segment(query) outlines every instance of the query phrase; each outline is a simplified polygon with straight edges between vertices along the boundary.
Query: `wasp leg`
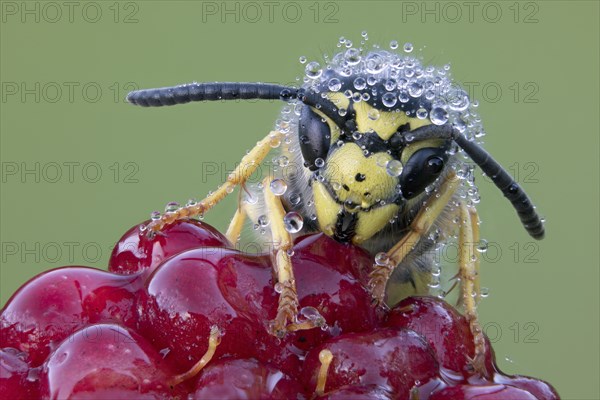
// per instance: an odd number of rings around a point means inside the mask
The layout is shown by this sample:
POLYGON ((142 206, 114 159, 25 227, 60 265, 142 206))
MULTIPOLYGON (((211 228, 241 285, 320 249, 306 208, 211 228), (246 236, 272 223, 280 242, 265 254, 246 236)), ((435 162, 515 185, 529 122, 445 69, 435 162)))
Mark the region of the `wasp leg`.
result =
POLYGON ((151 236, 162 229, 166 225, 170 224, 178 220, 192 217, 204 214, 234 190, 235 186, 244 184, 248 178, 252 175, 273 147, 281 141, 282 133, 277 131, 272 131, 253 148, 247 155, 243 157, 239 165, 234 171, 229 174, 226 181, 199 203, 179 208, 171 212, 167 212, 158 219, 150 222, 147 226, 148 235, 151 236))
MULTIPOLYGON (((273 263, 277 280, 276 289, 279 294, 278 308, 276 317, 272 322, 271 333, 278 337, 283 337, 287 332, 314 328, 325 325, 325 320, 320 316, 301 322, 297 322, 298 308, 299 304, 290 254, 293 244, 293 240, 290 234, 286 229, 283 221, 286 213, 280 198, 270 190, 265 190, 265 200, 266 212, 271 222, 271 231, 273 247, 272 251, 273 263)), ((268 177, 264 180, 265 188, 271 183, 272 178, 268 177)))
POLYGON ((387 253, 387 260, 375 265, 373 270, 370 275, 369 285, 374 301, 378 304, 384 304, 387 284, 393 271, 415 247, 423 235, 427 233, 450 201, 458 188, 460 181, 454 173, 450 173, 445 179, 436 192, 429 197, 413 221, 410 226, 410 231, 393 247, 387 253))
POLYGON ((475 210, 461 202, 460 207, 459 259, 459 269, 461 293, 461 301, 465 310, 465 316, 469 323, 470 329, 474 339, 475 353, 470 362, 472 368, 476 372, 485 377, 487 373, 485 366, 485 339, 481 328, 479 324, 476 307, 477 299, 479 295, 479 259, 475 250, 475 246, 478 241, 478 218, 475 210))
POLYGON ((242 204, 238 204, 238 207, 229 225, 225 235, 231 243, 235 244, 239 241, 240 235, 243 228, 246 217, 246 213, 243 208, 242 204))

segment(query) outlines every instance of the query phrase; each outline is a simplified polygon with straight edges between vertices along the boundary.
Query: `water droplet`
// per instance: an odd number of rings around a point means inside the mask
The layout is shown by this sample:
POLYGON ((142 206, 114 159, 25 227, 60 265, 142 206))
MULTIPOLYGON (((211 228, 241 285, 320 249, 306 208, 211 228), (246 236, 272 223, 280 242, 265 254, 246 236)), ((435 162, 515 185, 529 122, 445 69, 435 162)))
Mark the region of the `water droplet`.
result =
POLYGON ((390 49, 394 50, 398 48, 399 44, 398 41, 394 40, 393 39, 390 43, 390 49))
POLYGON ((383 104, 387 107, 394 107, 397 102, 396 96, 392 93, 388 93, 390 92, 386 93, 382 96, 382 100, 383 104))
POLYGON ((408 85, 408 92, 411 97, 416 97, 414 98, 420 97, 423 93, 424 89, 422 85, 418 82, 414 82, 408 85))
POLYGON ((335 78, 333 78, 329 80, 328 85, 329 90, 336 92, 339 91, 342 85, 339 79, 335 78))
POLYGON ((354 48, 349 48, 345 53, 344 57, 348 65, 355 65, 359 63, 361 59, 360 52, 358 49, 354 48))
POLYGON ((274 285, 274 289, 276 293, 281 294, 283 290, 283 285, 279 282, 274 285))
POLYGON ((341 108, 338 110, 338 114, 343 117, 344 116, 347 114, 347 109, 343 108, 341 108))
POLYGON ((352 138, 356 141, 360 140, 362 136, 362 134, 360 132, 356 131, 352 133, 352 138))
POLYGON ((368 32, 366 31, 362 31, 361 34, 362 37, 366 39, 368 38, 368 32))
POLYGON ((289 200, 292 205, 296 205, 300 203, 301 199, 301 197, 300 195, 296 193, 291 193, 289 197, 289 200))
POLYGON ((366 88, 366 80, 362 77, 357 77, 354 81, 353 83, 355 88, 358 90, 362 90, 366 88))
POLYGON ((277 164, 281 167, 285 167, 289 165, 289 160, 287 156, 281 155, 283 156, 278 157, 277 162, 277 164))
POLYGON ((368 118, 374 121, 378 120, 380 116, 380 112, 376 109, 371 109, 368 113, 368 118))
POLYGON ((260 215, 258 218, 257 222, 260 227, 267 227, 270 223, 270 221, 267 215, 260 215))
POLYGON ((375 257, 375 263, 380 266, 387 266, 389 262, 389 256, 384 252, 379 252, 375 257))
POLYGON ((287 231, 291 233, 296 233, 300 231, 303 226, 303 217, 298 213, 293 211, 288 213, 283 217, 284 226, 287 231))
POLYGON ((398 96, 398 100, 399 99, 401 103, 405 103, 409 101, 410 98, 408 92, 404 91, 401 91, 398 96))
POLYGON ((307 59, 305 56, 300 56, 299 58, 299 62, 302 64, 306 63, 307 59))
POLYGON ((159 211, 155 211, 153 212, 152 212, 150 217, 152 221, 156 221, 160 219, 161 217, 161 213, 159 211))
POLYGON ((318 62, 314 61, 307 64, 305 69, 306 75, 307 77, 311 79, 315 79, 319 78, 322 74, 322 70, 320 65, 318 62))
POLYGON ((442 108, 438 107, 436 107, 431 110, 430 114, 430 118, 431 122, 435 125, 444 125, 448 120, 448 112, 442 108))
POLYGON ((379 73, 384 69, 386 65, 384 57, 378 53, 370 53, 365 60, 365 65, 367 73, 375 74, 379 73))
POLYGON ((384 86, 387 91, 391 91, 395 89, 397 87, 397 83, 396 80, 390 78, 385 81, 384 86))
POLYGON ((376 164, 380 167, 385 168, 389 160, 384 154, 379 154, 377 155, 376 156, 376 164))
POLYGON ((413 44, 408 42, 404 44, 403 50, 407 53, 409 53, 413 51, 413 44))
POLYGON ((481 253, 485 253, 487 251, 488 247, 488 243, 485 239, 481 239, 478 244, 477 247, 477 251, 481 253))
POLYGON ((321 168, 325 165, 325 161, 321 158, 317 158, 315 161, 315 166, 319 167, 317 168, 321 168))
POLYGON ((172 212, 176 211, 179 207, 179 203, 175 202, 169 202, 165 207, 165 212, 172 212))
POLYGON ((416 113, 417 118, 421 119, 425 119, 428 117, 428 113, 426 109, 422 108, 419 108, 416 113))
POLYGON ((270 188, 273 194, 277 196, 281 196, 286 192, 287 188, 287 184, 284 180, 280 179, 273 179, 270 184, 270 188))
POLYGON ((386 171, 390 176, 395 177, 400 176, 402 172, 403 168, 403 166, 401 162, 397 160, 393 159, 393 160, 388 161, 386 165, 386 171))
POLYGON ((489 295, 489 288, 485 287, 482 287, 480 290, 480 296, 483 298, 487 298, 489 295))

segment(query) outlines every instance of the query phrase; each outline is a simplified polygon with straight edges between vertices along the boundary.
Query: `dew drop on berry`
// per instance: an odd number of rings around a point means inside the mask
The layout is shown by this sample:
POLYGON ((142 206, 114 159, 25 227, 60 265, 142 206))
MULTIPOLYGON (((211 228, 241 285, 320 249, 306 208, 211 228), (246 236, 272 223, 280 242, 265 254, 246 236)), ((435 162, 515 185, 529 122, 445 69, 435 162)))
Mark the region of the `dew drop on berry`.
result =
POLYGON ((400 176, 402 172, 403 168, 403 166, 401 162, 397 160, 393 159, 393 160, 388 161, 386 165, 386 171, 390 176, 395 177, 400 176))
POLYGON ((283 217, 284 226, 287 231, 291 233, 295 233, 299 232, 302 228, 304 223, 302 216, 298 213, 293 211, 288 213, 283 217))
POLYGON ((152 212, 150 218, 152 219, 150 220, 156 221, 160 219, 161 217, 161 213, 159 211, 156 211, 152 212))
POLYGON ((287 184, 284 180, 280 179, 273 179, 270 184, 270 188, 273 194, 277 196, 281 196, 286 192, 287 188, 287 184))

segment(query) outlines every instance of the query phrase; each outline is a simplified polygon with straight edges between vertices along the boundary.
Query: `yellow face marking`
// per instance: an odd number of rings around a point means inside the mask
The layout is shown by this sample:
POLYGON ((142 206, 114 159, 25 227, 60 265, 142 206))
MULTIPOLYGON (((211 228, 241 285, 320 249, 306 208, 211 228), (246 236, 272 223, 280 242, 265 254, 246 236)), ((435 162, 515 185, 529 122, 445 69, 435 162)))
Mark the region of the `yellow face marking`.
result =
POLYGON ((313 181, 313 191, 316 213, 320 229, 329 236, 334 236, 335 226, 338 216, 342 209, 342 207, 332 198, 323 184, 317 181, 313 181))
POLYGON ((359 244, 370 238, 386 226, 389 222, 398 212, 400 208, 395 204, 390 204, 369 210, 369 212, 364 212, 360 211, 358 220, 355 231, 355 235, 351 241, 355 244, 359 244))
POLYGON ((351 143, 346 143, 330 153, 323 171, 323 177, 330 183, 337 198, 340 202, 350 201, 364 208, 369 208, 378 201, 387 199, 394 196, 397 180, 386 172, 385 165, 392 157, 386 153, 379 153, 366 157, 358 145, 351 143))

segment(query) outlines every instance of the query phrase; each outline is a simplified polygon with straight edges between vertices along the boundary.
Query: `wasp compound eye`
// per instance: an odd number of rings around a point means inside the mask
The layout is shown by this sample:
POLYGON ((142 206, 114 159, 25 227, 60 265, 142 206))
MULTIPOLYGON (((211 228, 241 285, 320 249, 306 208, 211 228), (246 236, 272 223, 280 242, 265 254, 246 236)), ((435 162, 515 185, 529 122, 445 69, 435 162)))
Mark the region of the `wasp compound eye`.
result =
POLYGON ((404 168, 400 178, 400 183, 402 190, 403 196, 408 199, 415 197, 422 192, 425 188, 436 180, 444 168, 446 155, 444 149, 438 148, 431 148, 427 147, 416 151, 410 158, 404 168))
POLYGON ((305 166, 312 171, 315 171, 320 167, 316 165, 316 159, 326 159, 330 146, 330 129, 328 124, 309 106, 305 105, 301 111, 298 133, 299 137, 300 148, 305 162, 305 166))

